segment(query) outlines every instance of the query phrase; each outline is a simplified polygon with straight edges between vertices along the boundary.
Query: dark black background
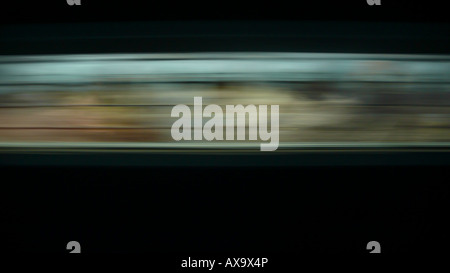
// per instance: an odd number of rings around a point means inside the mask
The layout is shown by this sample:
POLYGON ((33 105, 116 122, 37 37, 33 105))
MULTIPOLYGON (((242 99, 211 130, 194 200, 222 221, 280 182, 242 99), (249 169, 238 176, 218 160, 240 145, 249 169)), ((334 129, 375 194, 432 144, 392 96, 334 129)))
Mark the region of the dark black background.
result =
POLYGON ((380 6, 369 6, 365 0, 341 1, 322 0, 318 1, 274 1, 270 2, 240 1, 197 2, 179 1, 82 1, 80 6, 69 6, 65 0, 55 1, 12 1, 3 4, 0 19, 0 54, 56 54, 79 53, 108 53, 245 51, 297 52, 398 53, 448 54, 450 46, 449 38, 450 28, 448 12, 442 1, 399 0, 395 1, 384 0, 380 6))
MULTIPOLYGON (((366 243, 375 239, 381 243, 383 253, 413 253, 446 252, 449 241, 446 206, 449 196, 448 173, 448 152, 427 154, 422 160, 401 164, 411 158, 411 154, 402 154, 393 162, 384 161, 390 154, 380 158, 377 152, 362 153, 362 158, 342 157, 347 166, 336 164, 334 153, 323 153, 320 158, 310 154, 284 157, 287 167, 279 166, 280 158, 274 159, 274 165, 248 166, 248 157, 233 154, 230 166, 210 167, 218 157, 211 158, 196 166, 181 167, 178 154, 160 157, 166 167, 150 163, 133 167, 133 160, 123 165, 123 153, 108 153, 113 162, 101 167, 104 156, 95 161, 89 153, 82 156, 91 158, 90 162, 79 161, 79 155, 67 155, 62 161, 76 159, 76 165, 60 166, 44 160, 57 155, 44 153, 23 153, 20 166, 10 153, 2 152, 0 156, 3 243, 2 250, 8 252, 63 252, 68 241, 75 240, 81 243, 83 253, 104 252, 194 252, 305 253, 336 253, 367 254, 366 243), (239 166, 239 162, 245 162, 247 166, 239 166)), ((252 3, 212 2, 205 4, 167 2, 107 1, 82 1, 82 6, 68 6, 65 1, 14 1, 3 7, 0 54, 34 54, 136 52, 246 51, 280 51, 449 54, 449 27, 443 4, 426 1, 382 1, 382 6, 368 6, 365 1, 325 1, 301 2, 296 6, 278 1, 270 3, 252 3)), ((193 156, 183 158, 187 164, 199 158, 193 156)), ((415 158, 422 159, 422 154, 416 151, 415 158)))
POLYGON ((65 0, 48 1, 12 1, 3 5, 5 11, 1 18, 2 22, 19 23, 50 23, 73 22, 127 21, 194 20, 278 20, 359 21, 378 21, 419 22, 424 21, 449 22, 444 1, 392 0, 382 0, 380 6, 369 6, 365 0, 348 0, 344 1, 330 0, 306 1, 274 1, 270 2, 256 1, 213 1, 209 2, 199 1, 147 1, 131 0, 125 1, 113 0, 109 1, 103 0, 82 0, 80 6, 69 6, 65 0))
POLYGON ((447 253, 449 224, 447 220, 449 191, 448 176, 448 152, 357 152, 350 153, 323 151, 291 154, 215 155, 188 154, 180 155, 117 153, 48 153, 2 154, 2 215, 4 231, 3 250, 10 252, 64 253, 67 241, 76 240, 82 244, 82 253, 166 253, 166 258, 176 254, 193 255, 197 254, 244 253, 248 256, 311 254, 367 254, 366 244, 374 239, 382 244, 382 253, 396 254, 412 254, 447 253))

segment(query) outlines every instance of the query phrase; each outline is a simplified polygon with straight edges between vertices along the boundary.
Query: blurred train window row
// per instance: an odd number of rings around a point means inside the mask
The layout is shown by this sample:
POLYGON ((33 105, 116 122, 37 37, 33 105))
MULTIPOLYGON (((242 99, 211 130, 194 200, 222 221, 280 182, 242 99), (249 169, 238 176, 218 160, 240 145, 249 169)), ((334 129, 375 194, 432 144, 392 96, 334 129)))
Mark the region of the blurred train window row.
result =
MULTIPOLYGON (((450 57, 445 55, 335 54, 288 53, 180 53, 176 54, 111 54, 32 56, 0 56, 0 148, 47 145, 57 147, 83 144, 128 146, 179 145, 171 137, 170 128, 176 119, 170 116, 172 107, 178 104, 192 105, 194 96, 202 96, 204 104, 233 105, 263 104, 280 106, 280 145, 349 145, 433 145, 450 146, 450 57)), ((212 143, 193 142, 199 149, 212 143)), ((218 141, 215 147, 226 147, 230 143, 218 141)))

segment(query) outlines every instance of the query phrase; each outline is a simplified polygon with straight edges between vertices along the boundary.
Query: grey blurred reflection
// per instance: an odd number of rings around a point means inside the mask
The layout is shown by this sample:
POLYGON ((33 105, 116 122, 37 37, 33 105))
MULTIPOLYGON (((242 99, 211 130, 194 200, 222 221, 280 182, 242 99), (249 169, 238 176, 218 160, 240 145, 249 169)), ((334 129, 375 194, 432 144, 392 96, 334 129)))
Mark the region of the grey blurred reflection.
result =
POLYGON ((0 146, 5 147, 23 142, 32 143, 123 143, 174 143, 171 137, 170 128, 176 119, 170 117, 172 107, 180 103, 192 105, 194 96, 203 96, 203 104, 244 104, 280 104, 280 143, 440 143, 446 145, 450 140, 450 57, 445 56, 275 53, 205 53, 201 54, 144 54, 37 56, 0 56, 0 146))

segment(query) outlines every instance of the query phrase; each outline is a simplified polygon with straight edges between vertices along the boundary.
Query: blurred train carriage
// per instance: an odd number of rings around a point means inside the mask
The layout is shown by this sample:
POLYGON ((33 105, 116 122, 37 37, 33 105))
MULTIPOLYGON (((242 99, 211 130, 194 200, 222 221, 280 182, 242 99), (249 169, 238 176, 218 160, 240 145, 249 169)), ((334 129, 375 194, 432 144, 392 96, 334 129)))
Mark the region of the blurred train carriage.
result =
POLYGON ((194 96, 202 96, 205 104, 231 105, 243 104, 268 105, 273 104, 280 105, 280 140, 282 144, 295 143, 433 143, 448 144, 450 135, 450 82, 450 58, 442 56, 371 54, 251 53, 192 53, 188 54, 108 54, 49 56, 4 56, 0 58, 0 142, 5 146, 26 142, 30 143, 49 142, 70 144, 76 142, 114 142, 118 144, 126 142, 149 143, 165 143, 172 142, 170 131, 174 118, 170 117, 171 108, 178 104, 192 105, 194 96))

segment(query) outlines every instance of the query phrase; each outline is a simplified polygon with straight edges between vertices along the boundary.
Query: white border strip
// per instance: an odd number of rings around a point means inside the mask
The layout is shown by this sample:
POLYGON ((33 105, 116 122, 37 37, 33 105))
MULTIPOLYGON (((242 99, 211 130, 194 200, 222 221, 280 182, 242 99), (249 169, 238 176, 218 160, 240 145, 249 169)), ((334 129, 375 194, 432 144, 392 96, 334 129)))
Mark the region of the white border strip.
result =
MULTIPOLYGON (((210 143, 206 142, 190 143, 152 142, 154 143, 138 142, 111 142, 109 143, 101 142, 19 142, 0 142, 0 149, 5 148, 77 148, 100 149, 108 148, 121 149, 200 149, 259 149, 261 143, 244 143, 240 142, 230 143, 210 143)), ((286 149, 319 148, 408 148, 425 147, 450 148, 450 142, 419 142, 397 143, 388 142, 384 143, 376 143, 372 142, 362 143, 335 142, 317 143, 304 142, 306 143, 279 143, 279 149, 286 149)))
POLYGON ((149 59, 236 59, 263 59, 267 58, 272 59, 324 59, 328 60, 333 59, 364 59, 362 60, 375 59, 379 60, 386 59, 402 59, 400 60, 409 59, 418 60, 423 59, 446 60, 450 60, 450 55, 420 54, 372 54, 350 53, 305 53, 301 52, 297 53, 271 52, 209 52, 205 53, 176 53, 132 54, 76 54, 54 55, 34 55, 30 56, 26 55, 4 56, 0 56, 0 62, 29 61, 89 61, 100 60, 149 59))

